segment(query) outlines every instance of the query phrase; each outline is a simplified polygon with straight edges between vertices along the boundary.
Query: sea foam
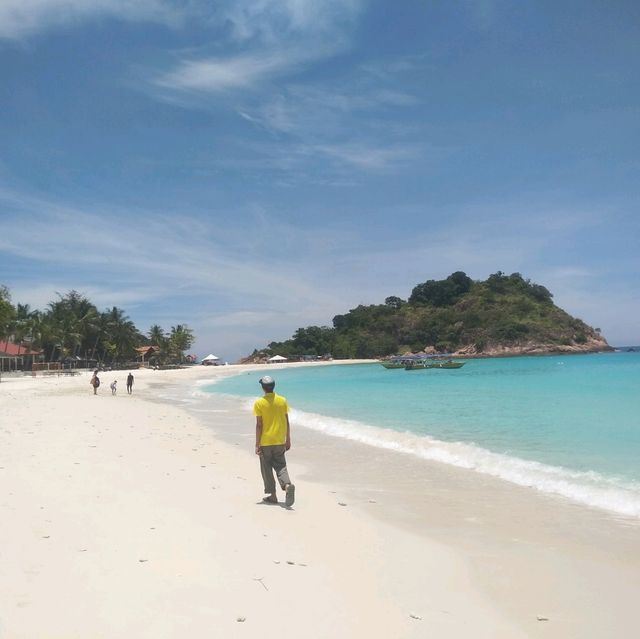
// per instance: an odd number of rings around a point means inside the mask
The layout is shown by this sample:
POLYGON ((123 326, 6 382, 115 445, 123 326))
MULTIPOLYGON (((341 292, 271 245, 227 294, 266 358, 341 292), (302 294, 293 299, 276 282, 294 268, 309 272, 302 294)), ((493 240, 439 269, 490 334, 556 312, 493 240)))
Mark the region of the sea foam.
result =
POLYGON ((548 494, 559 495, 581 504, 634 518, 640 518, 640 484, 611 477, 592 471, 584 472, 558 467, 490 451, 479 446, 464 442, 447 442, 430 437, 376 427, 353 420, 330 417, 298 410, 291 410, 291 418, 294 423, 334 437, 339 437, 377 447, 412 455, 426 460, 439 462, 485 474, 548 494))

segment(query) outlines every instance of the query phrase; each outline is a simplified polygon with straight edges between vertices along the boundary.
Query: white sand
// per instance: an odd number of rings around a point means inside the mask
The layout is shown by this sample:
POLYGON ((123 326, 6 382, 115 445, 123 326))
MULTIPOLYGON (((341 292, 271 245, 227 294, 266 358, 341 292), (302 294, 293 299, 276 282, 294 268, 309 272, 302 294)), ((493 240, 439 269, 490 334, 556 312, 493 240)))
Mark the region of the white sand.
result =
MULTIPOLYGON (((133 396, 126 395, 123 373, 103 375, 99 396, 93 397, 87 375, 73 378, 2 379, 0 396, 0 639, 264 637, 268 638, 341 637, 605 637, 588 609, 579 615, 587 594, 598 593, 598 583, 584 591, 584 575, 595 574, 607 581, 602 613, 630 633, 609 635, 634 637, 630 604, 626 620, 606 602, 638 598, 638 587, 615 561, 604 566, 598 558, 595 573, 569 574, 577 565, 569 552, 566 566, 558 566, 564 551, 554 553, 554 537, 543 540, 548 556, 532 543, 505 558, 497 533, 481 544, 486 556, 480 566, 496 566, 494 575, 478 570, 477 530, 458 521, 455 536, 434 534, 424 535, 410 520, 399 522, 402 503, 381 511, 351 487, 314 480, 313 457, 303 435, 295 430, 289 464, 298 492, 294 509, 261 505, 262 487, 253 445, 253 419, 228 402, 206 416, 207 426, 182 408, 150 399, 159 391, 158 383, 191 384, 195 378, 233 372, 233 367, 168 372, 138 371, 133 396), (544 591, 545 580, 563 577, 562 592, 578 601, 553 609, 549 622, 536 620, 550 611, 525 598, 536 592, 511 581, 515 575, 544 591), (214 437, 212 420, 247 433, 242 446, 214 437), (112 398, 108 385, 112 378, 120 379, 118 394, 112 398), (609 596, 616 583, 621 597, 609 596)), ((323 437, 324 447, 341 447, 340 441, 323 437)))

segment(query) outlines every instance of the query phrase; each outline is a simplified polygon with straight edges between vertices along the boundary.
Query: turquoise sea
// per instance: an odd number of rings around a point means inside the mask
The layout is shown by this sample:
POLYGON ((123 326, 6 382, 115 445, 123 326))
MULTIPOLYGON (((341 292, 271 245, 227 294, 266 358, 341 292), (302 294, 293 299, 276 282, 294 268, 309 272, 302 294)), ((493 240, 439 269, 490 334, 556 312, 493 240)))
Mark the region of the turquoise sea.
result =
MULTIPOLYGON (((640 352, 618 352, 607 354, 468 360, 463 369, 411 371, 385 369, 378 364, 348 365, 270 370, 277 383, 277 392, 288 397, 294 423, 335 435, 470 469, 622 515, 640 518, 640 352)), ((247 397, 258 396, 260 373, 242 374, 206 387, 207 392, 247 397)))

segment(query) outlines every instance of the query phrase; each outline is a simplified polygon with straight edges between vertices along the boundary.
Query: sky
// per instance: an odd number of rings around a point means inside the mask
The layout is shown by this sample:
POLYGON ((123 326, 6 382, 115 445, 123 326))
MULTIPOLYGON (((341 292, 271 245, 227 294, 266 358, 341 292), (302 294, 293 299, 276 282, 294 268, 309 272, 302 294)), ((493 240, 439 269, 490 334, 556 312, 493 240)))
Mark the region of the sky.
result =
POLYGON ((0 282, 10 289, 12 300, 42 309, 59 294, 78 289, 103 310, 116 304, 142 329, 188 323, 198 338, 192 351, 201 357, 211 352, 230 362, 308 325, 330 325, 333 316, 361 304, 382 303, 387 296, 407 298, 416 284, 461 270, 477 281, 497 271, 516 272, 550 289, 557 305, 602 331, 612 345, 640 344, 640 3, 571 0, 522 3, 495 0, 39 0, 0 0, 0 282))

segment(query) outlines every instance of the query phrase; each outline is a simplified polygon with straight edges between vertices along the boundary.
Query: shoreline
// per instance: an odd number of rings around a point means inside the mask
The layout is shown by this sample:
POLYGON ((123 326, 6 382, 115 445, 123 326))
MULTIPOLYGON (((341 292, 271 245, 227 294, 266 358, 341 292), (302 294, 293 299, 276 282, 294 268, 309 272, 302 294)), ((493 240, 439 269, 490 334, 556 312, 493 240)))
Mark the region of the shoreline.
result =
MULTIPOLYGON (((499 607, 517 623, 532 619, 531 602, 536 602, 545 613, 532 615, 553 618, 556 629, 544 628, 544 636, 606 637, 614 627, 623 637, 633 623, 634 598, 640 595, 640 521, 636 518, 576 502, 556 494, 539 492, 497 477, 400 452, 376 447, 302 427, 297 430, 296 439, 302 440, 297 456, 303 466, 305 480, 324 485, 327 477, 342 473, 340 482, 334 482, 334 491, 379 521, 437 541, 466 557, 484 591, 503 604, 499 607), (522 574, 536 574, 536 579, 522 581, 522 574), (515 597, 511 587, 517 582, 521 594, 515 597), (578 606, 569 603, 574 596, 580 600, 578 606), (345 475, 342 471, 348 467, 352 470, 345 475), (603 596, 601 588, 612 594, 603 596), (624 583, 631 585, 621 592, 624 583)), ((245 399, 223 399, 215 399, 228 411, 244 410, 246 424, 250 427, 252 418, 245 399)), ((235 445, 244 445, 247 433, 215 431, 216 435, 235 445)), ((529 625, 526 631, 538 636, 529 625)))
MULTIPOLYGON (((329 416, 319 414, 316 409, 300 410, 296 404, 292 407, 291 416, 298 424, 327 436, 336 437, 341 441, 361 442, 375 448, 405 453, 427 462, 437 462, 506 481, 510 484, 565 500, 571 504, 594 509, 614 518, 628 519, 631 525, 640 525, 640 494, 637 487, 637 479, 612 473, 595 466, 588 469, 519 454, 515 451, 501 452, 490 449, 474 441, 441 439, 437 436, 417 432, 411 427, 405 429, 400 422, 384 427, 359 420, 352 411, 350 417, 342 417, 334 412, 329 416)), ((210 392, 221 392, 224 397, 235 397, 226 391, 218 391, 214 385, 210 392)), ((236 376, 251 375, 253 368, 245 372, 239 369, 236 376)), ((364 364, 375 366, 376 362, 365 360, 364 364)), ((285 370, 289 365, 283 365, 281 370, 285 370)))
MULTIPOLYGON (((4 487, 0 507, 6 526, 0 532, 0 548, 12 548, 12 557, 3 552, 0 582, 0 637, 158 637, 211 636, 212 630, 242 637, 273 620, 274 636, 425 636, 468 637, 471 631, 474 637, 588 637, 627 636, 634 623, 634 604, 640 591, 638 530, 583 509, 570 507, 495 480, 431 462, 410 463, 401 453, 373 451, 364 444, 344 443, 296 426, 289 464, 299 491, 293 511, 255 505, 262 489, 252 444, 252 417, 233 401, 198 407, 190 396, 197 380, 212 376, 213 370, 139 372, 132 396, 109 397, 106 374, 99 398, 90 396, 88 377, 12 380, 0 387, 2 421, 0 463, 4 487), (81 601, 86 611, 69 613, 63 601, 81 601)), ((232 366, 218 368, 213 376, 232 374, 232 366)))

